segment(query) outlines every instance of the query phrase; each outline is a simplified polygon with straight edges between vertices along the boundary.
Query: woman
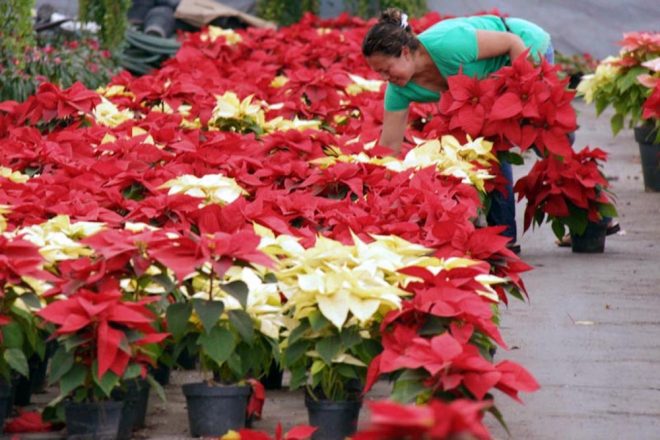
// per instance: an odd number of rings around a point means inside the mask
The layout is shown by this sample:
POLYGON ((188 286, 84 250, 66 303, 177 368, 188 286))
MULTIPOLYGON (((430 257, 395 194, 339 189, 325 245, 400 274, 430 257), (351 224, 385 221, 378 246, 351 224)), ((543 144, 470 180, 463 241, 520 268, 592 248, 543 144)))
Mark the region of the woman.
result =
MULTIPOLYGON (((411 102, 434 102, 440 100, 440 94, 447 89, 447 77, 458 73, 461 68, 464 74, 479 78, 483 78, 505 66, 528 48, 535 61, 539 61, 542 55, 553 63, 553 51, 549 34, 535 24, 521 19, 511 18, 504 19, 493 15, 466 17, 442 20, 416 37, 409 26, 407 15, 393 7, 383 12, 378 23, 369 30, 363 42, 362 51, 368 64, 388 82, 384 103, 385 109, 380 144, 392 148, 396 153, 400 150, 408 120, 408 108, 411 102)), ((488 217, 489 224, 504 225, 508 228, 503 234, 512 238, 512 248, 519 252, 519 246, 513 244, 516 239, 515 206, 512 187, 512 172, 510 163, 501 160, 501 169, 508 181, 506 197, 497 192, 492 194, 491 207, 488 217)))

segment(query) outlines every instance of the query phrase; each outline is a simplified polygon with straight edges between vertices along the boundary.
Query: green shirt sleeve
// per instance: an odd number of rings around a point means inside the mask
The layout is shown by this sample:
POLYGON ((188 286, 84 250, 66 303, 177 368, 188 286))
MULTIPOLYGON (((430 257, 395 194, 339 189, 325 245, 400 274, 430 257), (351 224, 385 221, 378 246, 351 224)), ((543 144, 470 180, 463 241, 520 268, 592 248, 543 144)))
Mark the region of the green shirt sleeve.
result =
POLYGON ((384 100, 384 109, 387 111, 399 111, 408 109, 411 102, 409 98, 405 96, 401 88, 388 82, 385 93, 384 100))

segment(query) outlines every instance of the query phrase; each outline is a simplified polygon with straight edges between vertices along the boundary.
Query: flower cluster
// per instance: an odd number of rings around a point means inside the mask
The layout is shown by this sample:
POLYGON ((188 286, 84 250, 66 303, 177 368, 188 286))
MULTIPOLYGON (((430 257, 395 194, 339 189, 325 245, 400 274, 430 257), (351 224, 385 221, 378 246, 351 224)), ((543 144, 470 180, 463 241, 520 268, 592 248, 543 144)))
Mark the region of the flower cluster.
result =
MULTIPOLYGON (((614 110, 614 114, 611 119, 611 128, 615 135, 625 126, 631 128, 636 126, 646 118, 656 129, 660 128, 660 121, 657 117, 658 83, 660 79, 660 69, 657 64, 660 57, 660 32, 633 32, 624 34, 624 38, 619 43, 622 47, 619 56, 605 58, 597 67, 595 73, 584 77, 578 87, 578 93, 584 96, 586 101, 595 103, 598 115, 606 108, 612 106, 614 110)), ((660 129, 656 139, 660 142, 660 129)))

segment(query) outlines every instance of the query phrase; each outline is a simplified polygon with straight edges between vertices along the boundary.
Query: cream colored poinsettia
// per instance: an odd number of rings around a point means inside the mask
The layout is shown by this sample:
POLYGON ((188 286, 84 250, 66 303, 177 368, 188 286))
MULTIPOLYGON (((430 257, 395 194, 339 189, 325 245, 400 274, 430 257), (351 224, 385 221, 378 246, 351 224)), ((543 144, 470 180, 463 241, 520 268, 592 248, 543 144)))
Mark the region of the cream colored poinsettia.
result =
POLYGON ((287 76, 281 75, 277 75, 279 76, 274 77, 270 84, 270 87, 276 88, 280 88, 284 86, 289 80, 287 76))
POLYGON ((215 26, 209 26, 205 32, 200 37, 202 41, 209 41, 213 42, 220 37, 224 37, 227 44, 230 45, 238 44, 242 41, 242 37, 236 32, 230 29, 225 29, 215 26))
POLYGON ((221 126, 223 121, 232 120, 243 121, 260 126, 264 126, 265 118, 264 112, 260 104, 252 102, 252 94, 242 100, 233 92, 228 91, 222 95, 216 95, 216 105, 213 110, 211 120, 208 126, 221 126))
POLYGON ((281 258, 279 267, 274 272, 281 290, 287 298, 286 309, 292 311, 294 319, 301 319, 318 310, 339 329, 349 321, 366 324, 378 314, 382 316, 389 311, 400 307, 402 297, 408 294, 400 287, 413 277, 397 273, 397 270, 423 260, 432 250, 407 242, 401 238, 382 237, 374 236, 375 242, 365 243, 354 235, 354 245, 349 246, 324 237, 318 237, 314 246, 298 254, 281 258))
POLYGON ((0 204, 0 233, 3 233, 6 229, 8 224, 6 219, 3 215, 8 214, 12 211, 9 205, 4 205, 0 204))
POLYGON ((369 80, 364 78, 357 75, 349 74, 349 78, 354 82, 345 88, 346 93, 353 96, 361 93, 366 91, 373 92, 378 92, 383 84, 384 82, 380 80, 369 80))
POLYGON ((621 60, 616 57, 608 57, 601 61, 593 74, 584 75, 577 87, 577 94, 584 97, 585 102, 590 103, 593 101, 595 93, 600 89, 614 82, 619 74, 621 69, 615 64, 621 60))
POLYGON ((8 167, 0 166, 0 176, 9 180, 15 183, 23 183, 27 182, 31 177, 18 171, 15 171, 8 167))
POLYGON ((78 222, 72 223, 68 215, 59 215, 44 223, 30 226, 19 229, 14 232, 17 235, 22 235, 24 239, 33 243, 38 247, 40 253, 48 263, 52 263, 63 260, 78 258, 84 256, 89 256, 93 254, 93 250, 87 246, 80 243, 79 241, 100 231, 105 227, 105 223, 95 222, 78 222))
POLYGON ((402 161, 392 157, 370 157, 363 152, 356 155, 345 155, 335 150, 329 152, 327 157, 316 159, 311 162, 325 168, 339 162, 362 163, 369 163, 385 167, 394 171, 400 172, 409 169, 419 169, 435 165, 440 173, 444 175, 450 175, 462 179, 463 183, 471 184, 481 191, 485 191, 485 180, 493 178, 486 169, 481 168, 477 165, 485 166, 498 161, 492 150, 492 143, 481 138, 473 140, 468 137, 468 141, 462 145, 454 136, 444 136, 439 140, 425 141, 410 150, 402 161))
POLYGON ((126 90, 125 86, 121 85, 113 85, 106 87, 100 87, 96 89, 97 93, 107 98, 118 97, 116 96, 133 98, 136 96, 131 92, 126 90))
POLYGON ((310 129, 319 129, 321 125, 321 121, 315 120, 301 120, 296 117, 292 120, 285 119, 281 117, 277 117, 266 122, 263 127, 268 132, 294 130, 298 130, 302 131, 310 129))
POLYGON ((133 112, 127 109, 119 110, 116 105, 104 97, 102 96, 102 102, 95 107, 92 114, 97 123, 109 127, 116 127, 126 121, 131 120, 134 118, 133 112))
POLYGON ((235 180, 220 174, 209 174, 201 177, 197 177, 193 175, 183 175, 168 181, 158 188, 169 188, 168 194, 185 194, 190 196, 205 199, 201 206, 208 204, 215 204, 226 205, 231 203, 247 192, 237 184, 235 180))

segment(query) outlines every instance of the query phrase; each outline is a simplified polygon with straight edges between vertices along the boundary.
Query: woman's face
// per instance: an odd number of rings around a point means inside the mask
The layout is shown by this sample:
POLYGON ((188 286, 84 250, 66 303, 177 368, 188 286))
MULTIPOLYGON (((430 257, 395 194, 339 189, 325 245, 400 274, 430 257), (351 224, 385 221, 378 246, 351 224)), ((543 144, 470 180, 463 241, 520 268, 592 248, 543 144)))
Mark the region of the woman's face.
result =
POLYGON ((413 76, 415 72, 413 60, 409 48, 404 47, 400 56, 396 57, 379 53, 374 54, 366 58, 367 64, 376 72, 380 74, 383 79, 399 86, 403 86, 409 82, 413 76))

